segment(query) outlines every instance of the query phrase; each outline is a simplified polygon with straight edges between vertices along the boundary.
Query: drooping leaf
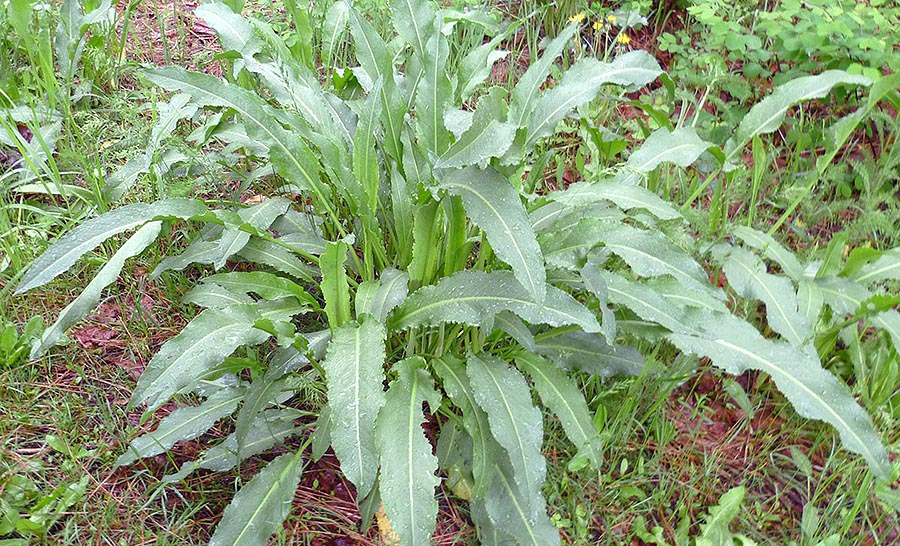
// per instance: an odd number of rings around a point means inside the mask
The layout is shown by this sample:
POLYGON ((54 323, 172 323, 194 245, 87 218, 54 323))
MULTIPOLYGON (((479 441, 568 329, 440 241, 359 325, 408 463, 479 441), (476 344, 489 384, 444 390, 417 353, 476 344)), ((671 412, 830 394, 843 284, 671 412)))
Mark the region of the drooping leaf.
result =
POLYGON ((570 206, 587 205, 593 204, 603 201, 609 201, 625 210, 631 210, 637 208, 644 209, 659 218, 665 220, 681 218, 680 214, 655 194, 639 186, 627 184, 615 181, 600 181, 596 182, 579 182, 571 185, 564 190, 550 193, 548 197, 554 201, 570 206))
POLYGON ((394 311, 393 322, 395 328, 404 329, 424 325, 436 325, 448 322, 464 323, 474 326, 488 325, 497 313, 504 310, 511 311, 532 324, 544 323, 554 326, 574 324, 589 332, 597 332, 601 327, 591 312, 563 291, 549 285, 543 305, 536 304, 511 272, 497 271, 488 273, 475 270, 465 270, 443 279, 436 285, 422 287, 410 295, 401 306, 394 311))
POLYGON ((568 370, 577 369, 589 374, 604 377, 621 374, 632 375, 639 374, 646 360, 636 348, 626 345, 608 345, 601 334, 573 330, 559 329, 545 332, 535 336, 536 352, 548 357, 562 368, 568 370))
MULTIPOLYGON (((272 242, 252 237, 237 254, 241 257, 252 262, 272 267, 276 270, 302 280, 312 283, 318 275, 316 269, 300 260, 293 252, 272 242)), ((285 243, 293 235, 286 235, 281 238, 285 243)), ((310 251, 309 247, 303 250, 310 251)), ((288 243, 298 247, 293 243, 288 243)), ((324 244, 322 250, 324 251, 324 244)))
POLYGON ((290 512, 292 503, 304 466, 302 449, 294 453, 286 453, 273 460, 236 494, 230 505, 225 509, 222 519, 209 542, 209 546, 264 546, 271 535, 275 533, 290 512))
POLYGON ((502 448, 498 445, 491 435, 488 418, 477 402, 463 362, 449 355, 431 360, 432 367, 442 380, 443 387, 454 404, 463 412, 463 424, 473 443, 472 470, 474 481, 473 498, 479 498, 483 496, 490 481, 491 469, 501 455, 502 448))
POLYGON ((599 470, 602 456, 598 434, 581 390, 563 370, 545 359, 533 353, 524 351, 516 355, 516 365, 530 376, 544 404, 559 418, 564 430, 569 438, 589 460, 595 469, 599 470))
POLYGON ((527 494, 523 494, 507 470, 499 465, 495 465, 490 488, 485 497, 485 506, 493 524, 501 533, 514 537, 518 545, 539 546, 555 546, 561 543, 558 529, 551 523, 543 506, 536 507, 531 504, 527 494))
MULTIPOLYGON (((251 58, 262 49, 262 43, 253 33, 253 29, 247 21, 224 3, 211 3, 198 6, 194 14, 201 19, 211 28, 215 30, 224 51, 234 51, 240 53, 242 57, 251 58)), ((234 76, 237 77, 244 65, 243 59, 238 59, 234 65, 234 76)))
POLYGON ((398 379, 392 383, 385 396, 386 401, 379 414, 376 426, 376 440, 379 451, 381 466, 379 485, 380 494, 393 531, 404 545, 429 545, 435 529, 438 507, 434 489, 441 483, 436 475, 438 460, 432 453, 432 447, 422 428, 424 417, 422 410, 423 402, 427 401, 432 413, 440 406, 441 397, 434 389, 432 378, 424 369, 425 363, 421 357, 414 357, 394 364, 391 369, 398 373, 398 379))
POLYGON ((812 329, 805 316, 800 314, 798 304, 797 295, 791 281, 786 278, 767 273, 765 266, 755 255, 741 248, 733 248, 723 268, 729 283, 742 298, 763 301, 766 306, 766 319, 769 326, 796 347, 802 347, 808 343, 812 335, 812 329))
POLYGON ((235 432, 230 434, 220 443, 206 451, 200 458, 183 464, 177 473, 164 476, 161 483, 173 483, 183 480, 197 469, 204 469, 221 472, 231 470, 240 462, 251 456, 261 453, 287 438, 301 433, 303 429, 295 426, 293 420, 299 414, 294 410, 279 410, 271 409, 258 416, 250 428, 243 446, 239 451, 235 432))
POLYGON ((139 459, 159 454, 171 448, 176 442, 195 438, 205 433, 220 419, 234 412, 245 393, 243 388, 228 388, 218 391, 198 406, 191 406, 178 409, 162 420, 156 430, 139 437, 131 442, 127 451, 117 459, 115 466, 127 465, 139 459))
POLYGON ((602 240, 611 251, 624 259, 636 274, 645 277, 652 277, 669 274, 685 284, 721 298, 721 291, 713 288, 710 284, 705 272, 688 254, 658 232, 642 230, 623 224, 614 227, 602 236, 602 240))
POLYGON ((35 359, 59 340, 64 334, 67 329, 86 316, 97 304, 100 300, 102 290, 118 278, 126 260, 143 252, 157 237, 161 228, 161 222, 150 222, 141 227, 104 265, 97 274, 83 290, 79 296, 65 307, 60 313, 56 321, 43 332, 40 342, 33 347, 30 358, 35 359))
POLYGON ((260 344, 270 336, 266 333, 252 326, 257 320, 265 318, 273 321, 286 320, 304 310, 291 300, 248 305, 236 305, 221 309, 208 309, 198 315, 176 336, 167 341, 154 356, 139 379, 128 407, 134 408, 141 403, 146 403, 149 410, 156 409, 176 392, 201 378, 240 346, 260 344))
POLYGON ((734 135, 726 145, 726 152, 729 156, 734 154, 755 136, 772 132, 779 128, 788 109, 802 102, 826 96, 835 85, 843 84, 869 86, 872 81, 863 76, 849 74, 840 70, 828 70, 820 74, 796 78, 776 88, 771 95, 755 104, 741 121, 734 135))
POLYGON ((83 222, 50 246, 26 271, 16 290, 16 295, 42 285, 69 269, 81 256, 95 248, 105 240, 155 219, 173 218, 184 219, 202 215, 208 210, 201 201, 186 199, 159 200, 153 204, 138 203, 121 207, 95 218, 83 222))
POLYGON ((260 271, 243 272, 236 271, 232 272, 220 273, 208 276, 202 279, 203 284, 215 284, 227 289, 234 293, 254 293, 265 299, 272 300, 283 298, 294 298, 300 303, 314 309, 319 307, 318 302, 299 285, 290 280, 271 273, 260 271))
POLYGON ((513 90, 510 104, 509 121, 517 127, 522 127, 533 112, 540 98, 540 89, 545 83, 550 73, 550 69, 565 48, 570 44, 572 39, 579 27, 577 24, 571 24, 549 43, 540 59, 529 66, 525 73, 519 79, 513 90))
POLYGON ((435 165, 435 168, 459 168, 475 164, 483 169, 492 158, 503 156, 512 144, 516 134, 516 127, 504 121, 506 117, 505 106, 505 92, 502 88, 494 87, 489 94, 480 98, 470 126, 465 130, 447 151, 443 154, 435 165))
POLYGON ((236 293, 216 284, 201 284, 194 287, 184 294, 182 298, 182 303, 192 303, 203 307, 221 309, 236 304, 250 304, 254 302, 253 298, 244 293, 236 293))
POLYGON ((605 63, 589 57, 581 60, 565 72, 559 84, 544 93, 529 118, 526 127, 525 146, 528 150, 541 138, 552 133, 558 124, 570 111, 594 99, 604 84, 614 84, 633 90, 650 82, 657 78, 661 71, 655 59, 645 51, 637 50, 618 56, 610 63, 605 63))
POLYGON ((366 497, 374 484, 378 465, 378 458, 375 440, 375 422, 379 411, 386 401, 382 385, 384 377, 383 366, 385 358, 385 329, 376 319, 364 317, 361 323, 351 322, 335 329, 322 366, 326 373, 329 415, 332 422, 331 438, 335 453, 340 461, 342 471, 356 486, 359 498, 366 497))
POLYGON ((801 416, 824 421, 834 426, 839 432, 843 445, 848 449, 863 456, 877 477, 889 480, 890 470, 886 453, 866 411, 858 405, 846 387, 833 375, 822 367, 817 357, 789 345, 766 340, 750 324, 729 315, 714 314, 697 326, 703 333, 701 337, 677 333, 668 336, 680 350, 709 357, 715 365, 732 374, 739 374, 750 368, 767 372, 801 416))
POLYGON ((662 163, 673 163, 682 167, 686 167, 694 163, 712 144, 700 138, 692 126, 684 126, 671 131, 664 127, 659 128, 650 135, 638 149, 633 152, 624 166, 625 171, 640 174, 648 173, 654 170, 662 163))
POLYGON ((343 241, 328 242, 325 254, 321 255, 320 266, 322 273, 321 289, 325 300, 325 310, 329 324, 333 329, 341 326, 351 319, 349 286, 345 266, 349 245, 343 241))
POLYGON ((771 236, 763 232, 744 226, 736 226, 733 230, 734 235, 738 237, 743 243, 763 253, 768 258, 775 261, 789 278, 794 281, 798 281, 801 277, 803 273, 803 268, 794 254, 779 243, 771 236))
POLYGON ((441 175, 440 186, 461 197, 467 213, 474 223, 484 231, 491 246, 497 256, 512 267, 515 276, 531 295, 535 302, 542 303, 546 290, 546 281, 543 257, 518 193, 504 176, 492 168, 482 170, 475 167, 468 167, 464 169, 450 171, 441 175))
POLYGON ((487 413, 492 435, 508 454, 513 473, 512 478, 522 495, 530 513, 544 508, 545 504, 541 491, 546 475, 546 463, 541 450, 543 435, 541 413, 533 406, 530 390, 522 375, 501 360, 485 353, 468 355, 466 369, 476 402, 487 413))

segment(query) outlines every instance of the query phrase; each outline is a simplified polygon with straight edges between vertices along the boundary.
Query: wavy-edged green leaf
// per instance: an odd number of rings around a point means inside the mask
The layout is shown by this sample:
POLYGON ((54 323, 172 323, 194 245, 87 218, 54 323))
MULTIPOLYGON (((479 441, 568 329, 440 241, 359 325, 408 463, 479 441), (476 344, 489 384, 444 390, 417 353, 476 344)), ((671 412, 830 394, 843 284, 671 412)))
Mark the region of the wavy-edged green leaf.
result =
POLYGON ((180 254, 173 256, 169 256, 160 261, 148 277, 152 280, 157 279, 163 272, 171 270, 181 270, 192 264, 211 264, 219 254, 219 245, 217 241, 198 239, 193 242, 180 254))
POLYGON ((837 277, 827 277, 823 278, 818 278, 810 281, 821 296, 826 304, 830 307, 837 313, 841 315, 855 313, 859 308, 863 301, 870 297, 871 293, 863 286, 848 279, 837 277))
POLYGON ((595 469, 599 470, 602 459, 601 444, 583 393, 564 371, 549 361, 533 353, 524 351, 517 354, 515 358, 517 366, 529 375, 545 406, 552 410, 559 419, 565 433, 582 454, 586 456, 595 469))
POLYGON ((659 233, 638 229, 624 224, 616 226, 603 235, 602 239, 607 248, 624 259, 636 274, 646 278, 669 274, 689 286, 703 291, 720 298, 724 297, 721 292, 710 285, 706 274, 697 262, 663 235, 659 233))
POLYGON ((328 242, 326 252, 320 257, 320 268, 322 272, 321 288, 325 301, 325 310, 328 321, 332 329, 342 326, 351 318, 349 285, 345 268, 345 263, 350 246, 343 241, 328 242))
POLYGON ((541 488, 546 477, 546 463, 541 450, 543 435, 541 412, 533 405, 530 390, 523 376, 514 368, 509 367, 507 363, 489 354, 468 354, 466 368, 476 402, 487 413, 492 435, 508 454, 513 473, 513 480, 523 495, 530 512, 544 507, 545 502, 541 493, 541 488))
POLYGON ((441 397, 434 389, 432 378, 424 369, 425 361, 420 357, 413 357, 394 364, 391 369, 398 373, 398 379, 392 383, 385 396, 385 403, 378 416, 376 427, 376 440, 379 450, 381 466, 379 488, 382 501, 393 531, 404 545, 429 545, 435 529, 438 507, 434 489, 441 483, 436 475, 438 460, 432 453, 432 447, 422 427, 425 417, 422 410, 423 402, 427 402, 431 411, 436 411, 441 402, 441 397))
POLYGON ((553 227, 560 226, 559 230, 547 230, 541 234, 539 240, 546 264, 550 267, 562 270, 577 270, 582 268, 590 251, 601 244, 604 234, 610 231, 610 226, 615 224, 610 222, 608 218, 595 218, 594 214, 603 213, 602 208, 598 207, 592 211, 574 210, 572 214, 560 219, 553 227), (572 220, 574 224, 567 224, 566 220, 572 220))
POLYGON ((474 481, 473 498, 481 498, 490 482, 491 469, 501 455, 502 448, 498 445, 491 435, 488 418, 477 402, 463 362, 448 354, 431 360, 431 365, 442 381, 442 385, 455 406, 462 410, 463 424, 473 443, 472 470, 474 481))
POLYGON ((865 457, 876 476, 888 480, 891 472, 886 453, 867 413, 858 405, 849 391, 835 376, 823 368, 817 357, 792 346, 766 340, 748 323, 729 315, 714 314, 698 326, 703 332, 702 336, 671 334, 668 338, 681 350, 710 358, 715 365, 732 374, 739 374, 748 369, 760 370, 769 374, 800 415, 807 418, 822 420, 834 426, 838 430, 844 447, 865 457))
POLYGON ((548 197, 554 201, 569 206, 589 205, 604 201, 609 201, 626 211, 638 208, 646 210, 660 219, 666 220, 682 218, 679 213, 654 193, 642 187, 610 180, 594 182, 577 182, 564 190, 550 193, 548 197))
POLYGON ((442 279, 438 284, 423 287, 412 293, 393 314, 394 327, 403 329, 424 325, 436 325, 448 322, 464 323, 474 326, 487 326, 498 312, 505 310, 513 312, 532 324, 548 324, 552 326, 576 324, 586 331, 595 332, 600 330, 600 325, 590 311, 566 293, 548 284, 544 305, 536 304, 510 271, 496 271, 488 273, 475 270, 466 270, 442 279))
POLYGON ((305 191, 312 192, 317 201, 317 205, 330 217, 334 215, 331 203, 331 191, 319 178, 319 164, 316 157, 304 141, 283 128, 277 120, 277 116, 261 97, 247 90, 209 75, 189 72, 179 67, 165 67, 144 71, 145 75, 154 83, 168 90, 181 91, 190 95, 199 103, 205 106, 219 106, 232 108, 241 116, 249 137, 261 141, 269 146, 271 162, 276 171, 288 181, 305 191))
POLYGON ((739 514, 746 490, 742 485, 731 489, 722 495, 716 505, 709 508, 709 513, 705 517, 705 523, 700 525, 701 533, 696 539, 696 546, 719 546, 735 542, 735 537, 731 531, 730 524, 739 514))
POLYGON ((247 208, 239 209, 234 217, 229 217, 231 211, 217 211, 218 218, 224 221, 226 226, 218 242, 218 253, 213 257, 212 262, 214 268, 219 269, 223 268, 227 260, 244 248, 249 241, 251 236, 249 232, 240 228, 249 226, 258 231, 263 231, 269 228, 275 220, 286 212, 290 206, 290 201, 283 198, 277 199, 268 199, 260 203, 247 208))
POLYGON ((150 361, 137 383, 129 407, 133 408, 145 402, 150 410, 156 409, 176 392, 201 378, 240 346, 260 344, 270 336, 266 333, 252 326, 257 320, 265 318, 275 321, 286 320, 304 310, 291 300, 248 305, 236 305, 221 309, 207 309, 194 318, 180 333, 166 342, 150 361))
MULTIPOLYGON (((237 254, 246 260, 271 267, 276 270, 302 280, 312 283, 318 275, 316 268, 305 263, 289 250, 272 242, 252 237, 237 254)), ((284 242, 293 237, 292 233, 281 238, 284 242)), ((309 252, 310 246, 302 249, 312 254, 314 252, 309 252)), ((300 246, 290 242, 291 246, 300 246)), ((324 251, 324 244, 320 250, 324 251)), ((320 248, 316 246, 315 251, 320 248)))
POLYGON ((504 121, 506 117, 505 106, 505 90, 495 86, 488 95, 480 97, 471 124, 439 159, 434 168, 459 168, 474 164, 484 169, 491 158, 503 156, 512 144, 515 137, 517 128, 513 125, 504 121))
POLYGON ((541 96, 540 90, 548 78, 552 66, 563 51, 570 43, 576 32, 579 28, 579 24, 571 24, 548 44, 539 60, 531 64, 526 71, 518 80, 512 92, 509 115, 509 121, 518 127, 524 126, 526 121, 533 112, 541 96))
POLYGON ((484 231, 495 254, 502 260, 511 266, 516 277, 538 303, 543 301, 546 291, 546 277, 543 256, 518 193, 504 176, 492 168, 482 170, 475 167, 446 172, 441 176, 440 185, 454 195, 460 196, 471 220, 484 231))
POLYGON ((583 58, 565 72, 559 84, 543 94, 528 119, 526 127, 525 145, 526 149, 531 148, 539 139, 552 134, 558 124, 570 111, 594 99, 604 84, 614 84, 633 90, 654 80, 662 73, 656 60, 645 51, 637 50, 618 56, 610 63, 605 63, 592 58, 583 58))
POLYGON ((391 5, 394 27, 400 36, 408 43, 412 45, 416 54, 422 56, 426 50, 428 42, 434 32, 434 26, 435 12, 430 3, 416 0, 394 0, 391 5))
POLYGON ((257 425, 258 420, 268 406, 278 402, 280 397, 284 397, 284 392, 288 386, 287 378, 277 367, 270 367, 265 374, 255 379, 248 388, 242 405, 235 420, 235 436, 238 452, 243 452, 252 432, 252 427, 257 425))
POLYGON ((871 324, 884 330, 890 337, 895 348, 900 347, 900 313, 894 309, 882 312, 869 319, 871 324))
POLYGON ((875 260, 864 265, 857 271, 850 275, 850 279, 856 282, 864 285, 868 285, 886 280, 896 280, 900 279, 900 248, 894 248, 884 252, 875 260))
POLYGON ((608 307, 609 295, 605 280, 603 278, 597 265, 589 262, 580 270, 580 276, 586 288, 597 298, 601 315, 601 331, 607 344, 611 346, 614 345, 617 332, 616 318, 612 310, 608 307))
POLYGON ((160 200, 152 204, 138 203, 117 208, 98 217, 85 221, 55 242, 32 264, 22 277, 15 293, 19 294, 44 284, 67 270, 82 256, 95 248, 105 240, 155 219, 173 218, 184 219, 203 215, 208 209, 201 201, 188 199, 160 200))
POLYGON ((56 321, 43 332, 40 343, 34 345, 30 358, 35 359, 59 340, 64 334, 67 329, 86 316, 99 302, 103 289, 118 278, 126 260, 143 252, 157 237, 161 228, 161 222, 151 222, 144 225, 128 239, 104 265, 76 299, 67 305, 59 314, 56 321))
POLYGON ((492 523, 503 533, 512 536, 519 545, 538 546, 555 546, 561 543, 558 529, 551 523, 544 506, 533 507, 527 495, 522 493, 508 471, 500 465, 495 465, 490 488, 485 496, 484 503, 492 523))
POLYGON ((457 96, 457 104, 462 103, 469 99, 481 83, 489 77, 495 63, 507 56, 509 52, 504 50, 498 50, 497 46, 521 25, 514 22, 507 27, 506 31, 492 38, 490 42, 485 43, 472 49, 459 61, 456 84, 457 96))
POLYGON ((379 80, 362 105, 359 120, 354 137, 352 161, 354 175, 362 186, 365 193, 368 210, 372 215, 376 212, 378 204, 379 174, 379 168, 376 148, 377 136, 377 131, 380 125, 379 119, 381 115, 382 105, 379 96, 381 90, 382 80, 379 80))
POLYGON ((638 375, 645 364, 645 359, 636 348, 626 345, 610 345, 606 343, 604 337, 597 333, 592 333, 575 330, 556 329, 535 336, 536 352, 548 357, 562 368, 568 370, 577 369, 589 374, 604 377, 621 374, 638 375))
POLYGON ((183 407, 176 410, 162 420, 156 430, 139 437, 131 442, 127 451, 117 459, 115 466, 127 465, 139 459, 159 454, 171 448, 176 442, 195 438, 205 433, 222 418, 233 413, 245 393, 244 388, 227 388, 219 391, 197 406, 183 407))
POLYGON ((669 301, 661 294, 655 290, 641 283, 629 281, 615 273, 607 271, 598 271, 606 285, 610 301, 618 305, 626 307, 643 319, 660 325, 673 332, 689 334, 698 332, 685 318, 685 314, 682 308, 669 301))
POLYGON ((409 275, 405 272, 392 268, 386 268, 378 281, 361 283, 357 289, 354 301, 357 316, 369 313, 383 323, 392 309, 401 304, 408 294, 408 287, 409 275))
POLYGON ((693 127, 686 126, 670 131, 664 127, 659 128, 650 135, 638 149, 633 152, 623 168, 628 171, 643 174, 651 172, 663 163, 673 163, 682 167, 686 167, 694 163, 704 151, 714 144, 699 138, 693 127))
POLYGON ((201 279, 204 284, 215 284, 227 289, 234 293, 254 293, 265 299, 272 300, 291 297, 296 299, 299 303, 307 305, 313 309, 318 308, 318 302, 298 284, 286 278, 270 273, 261 271, 243 272, 235 272, 217 273, 201 279))
POLYGON ((182 303, 192 303, 201 307, 221 309, 236 304, 252 304, 254 300, 248 294, 242 293, 236 293, 216 284, 200 284, 189 290, 182 298, 182 303))
POLYGON ((322 37, 322 52, 321 57, 323 65, 330 67, 334 62, 336 48, 345 41, 349 17, 349 4, 342 2, 334 2, 327 12, 324 22, 322 37))
POLYGON ((531 331, 521 318, 514 314, 508 311, 502 311, 495 316, 495 328, 501 330, 511 337, 524 348, 531 351, 535 351, 534 337, 531 331))
POLYGON ((447 38, 441 31, 442 19, 439 12, 434 21, 435 29, 427 43, 424 52, 423 74, 415 95, 416 121, 416 132, 419 143, 427 150, 439 156, 446 152, 450 144, 450 134, 444 125, 443 114, 453 98, 451 82, 447 74, 447 65, 450 49, 447 38))
POLYGON ((287 453, 273 460, 239 491, 226 509, 210 541, 208 546, 264 546, 271 535, 277 531, 291 510, 291 506, 304 466, 302 449, 294 453, 287 453))
POLYGON ((725 146, 729 156, 733 155, 755 136, 772 132, 779 128, 788 109, 802 102, 826 96, 834 86, 841 84, 868 86, 872 83, 868 78, 858 75, 852 75, 840 70, 828 70, 818 75, 799 77, 777 87, 773 93, 753 106, 743 118, 734 135, 725 146))
POLYGON ((181 481, 198 469, 203 469, 221 472, 231 470, 241 461, 265 451, 283 440, 301 433, 303 429, 295 426, 293 421, 298 415, 297 410, 283 409, 271 409, 258 416, 250 428, 243 446, 239 451, 235 433, 229 434, 223 441, 206 451, 199 459, 184 463, 177 473, 164 476, 161 482, 167 484, 181 481))
POLYGON ((803 268, 799 261, 793 253, 779 243, 771 236, 763 232, 744 226, 736 226, 733 230, 734 235, 740 239, 743 243, 763 253, 765 257, 776 262, 787 276, 794 281, 798 281, 801 277, 803 273, 803 268))
MULTIPOLYGON (((234 51, 240 53, 242 57, 252 59, 254 55, 262 50, 262 42, 254 36, 252 27, 240 14, 236 13, 224 3, 217 2, 215 3, 201 4, 195 11, 195 15, 201 19, 216 32, 223 51, 234 51)), ((234 76, 237 77, 244 64, 243 59, 238 59, 234 65, 234 76)))
POLYGON ((763 301, 766 306, 766 320, 770 327, 793 345, 801 348, 808 343, 812 335, 812 329, 805 316, 799 312, 797 294, 791 281, 785 277, 769 274, 764 264, 753 254, 741 248, 733 248, 723 267, 729 283, 741 297, 748 299, 763 301))
POLYGON ((332 422, 331 439, 334 450, 341 463, 341 470, 356 486, 359 498, 366 497, 374 484, 378 466, 378 459, 375 441, 375 425, 377 414, 386 401, 383 388, 386 332, 383 325, 373 318, 367 317, 361 323, 351 322, 335 329, 322 366, 326 373, 329 415, 332 422))

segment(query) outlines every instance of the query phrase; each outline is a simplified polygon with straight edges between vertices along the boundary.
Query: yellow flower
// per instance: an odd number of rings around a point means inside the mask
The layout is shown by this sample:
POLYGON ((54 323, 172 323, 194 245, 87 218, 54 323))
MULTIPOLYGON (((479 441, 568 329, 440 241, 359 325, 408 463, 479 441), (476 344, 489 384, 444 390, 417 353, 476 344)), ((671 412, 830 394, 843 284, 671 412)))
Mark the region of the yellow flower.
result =
POLYGON ((619 44, 626 45, 630 43, 631 39, 627 34, 623 33, 620 33, 616 39, 616 40, 619 44))
POLYGON ((573 23, 578 22, 576 23, 580 23, 584 21, 586 17, 585 12, 580 12, 570 17, 569 21, 573 23))
POLYGON ((615 15, 610 14, 610 15, 607 16, 607 21, 610 23, 615 23, 616 19, 617 19, 615 15))
POLYGON ((604 26, 604 22, 602 20, 598 20, 593 23, 593 27, 594 31, 602 31, 602 30, 604 26))

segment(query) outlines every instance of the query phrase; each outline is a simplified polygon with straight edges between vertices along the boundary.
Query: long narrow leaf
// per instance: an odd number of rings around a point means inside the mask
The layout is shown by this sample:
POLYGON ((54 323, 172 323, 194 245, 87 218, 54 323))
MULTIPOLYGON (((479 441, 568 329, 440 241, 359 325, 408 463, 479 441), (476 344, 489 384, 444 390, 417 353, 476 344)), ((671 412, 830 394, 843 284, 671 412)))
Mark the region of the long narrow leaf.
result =
POLYGON ((452 171, 441 176, 440 186, 447 189, 450 193, 461 197, 467 213, 474 223, 484 230, 491 247, 499 258, 511 266, 516 277, 531 295, 535 302, 542 303, 546 292, 546 277, 542 254, 518 194, 506 178, 492 168, 482 170, 475 167, 452 171))
POLYGON ((421 357, 414 357, 394 364, 392 368, 400 376, 391 385, 385 396, 386 401, 379 414, 376 426, 376 436, 381 465, 380 494, 393 531, 400 539, 401 544, 412 546, 428 546, 435 529, 438 507, 434 489, 441 483, 436 475, 438 460, 432 453, 432 447, 422 428, 424 416, 421 408, 426 400, 432 412, 440 406, 441 397, 434 389, 432 378, 424 369, 425 363, 421 357))
POLYGON ((273 460, 236 494, 230 505, 225 509, 222 519, 209 542, 209 546, 264 546, 271 535, 275 533, 290 512, 291 506, 304 466, 301 449, 295 453, 287 453, 273 460))
POLYGON ((24 274, 16 292, 18 294, 42 285, 69 269, 81 256, 92 250, 105 240, 155 219, 172 218, 186 219, 202 215, 208 211, 201 201, 186 199, 161 200, 152 204, 138 203, 121 207, 103 215, 84 222, 59 239, 38 258, 24 274))
POLYGON ((360 499, 370 492, 375 481, 378 464, 377 448, 375 442, 375 425, 377 414, 386 401, 382 385, 384 377, 383 366, 385 358, 385 329, 378 321, 369 317, 358 324, 353 322, 335 329, 322 366, 325 370, 328 390, 328 408, 332 423, 331 440, 343 472, 355 485, 360 499))

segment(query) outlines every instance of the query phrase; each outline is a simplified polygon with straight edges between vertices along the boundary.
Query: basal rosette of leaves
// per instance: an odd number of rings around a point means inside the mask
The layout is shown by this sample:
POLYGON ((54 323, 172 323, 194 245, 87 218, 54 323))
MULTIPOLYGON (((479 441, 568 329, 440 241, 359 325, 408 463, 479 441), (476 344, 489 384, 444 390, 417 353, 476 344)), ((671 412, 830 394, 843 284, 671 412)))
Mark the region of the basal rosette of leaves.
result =
MULTIPOLYGON (((636 182, 663 163, 688 165, 708 149, 724 162, 756 134, 774 130, 787 107, 843 80, 810 82, 789 99, 772 101, 749 114, 728 150, 715 150, 688 128, 657 132, 633 154, 614 179, 579 183, 545 195, 533 192, 535 172, 522 181, 534 147, 554 134, 561 120, 600 95, 638 89, 660 76, 658 64, 644 51, 630 52, 607 63, 581 58, 545 89, 549 73, 577 30, 572 26, 553 39, 511 92, 486 85, 502 34, 468 51, 455 51, 448 37, 457 25, 475 25, 476 17, 434 11, 430 2, 399 0, 391 5, 397 36, 387 41, 347 2, 334 3, 325 22, 332 42, 349 31, 358 64, 339 86, 321 86, 312 67, 294 58, 284 42, 263 23, 244 19, 222 3, 203 4, 196 13, 217 32, 233 68, 228 81, 174 67, 146 70, 148 80, 173 93, 186 117, 201 109, 211 113, 203 132, 271 167, 297 199, 274 197, 248 207, 213 208, 198 199, 175 199, 122 206, 79 225, 45 252, 23 277, 18 292, 42 286, 107 239, 136 230, 33 347, 35 357, 49 348, 99 301, 101 290, 117 278, 126 259, 142 252, 175 219, 199 223, 206 227, 181 254, 164 258, 153 274, 205 263, 222 272, 202 278, 183 298, 205 309, 153 357, 134 390, 131 406, 153 411, 179 393, 193 393, 203 402, 170 413, 154 432, 136 439, 118 461, 121 466, 165 451, 179 441, 198 437, 220 420, 233 416, 234 432, 169 479, 180 479, 197 468, 224 470, 304 430, 295 426, 291 398, 306 374, 319 373, 329 395, 310 441, 317 458, 331 445, 359 497, 382 505, 395 534, 403 545, 429 544, 438 509, 434 491, 445 475, 454 494, 470 503, 473 520, 483 543, 560 544, 541 491, 546 475, 541 410, 533 404, 532 390, 558 419, 583 460, 599 469, 604 448, 574 374, 637 374, 645 363, 639 350, 623 341, 644 337, 704 357, 731 374, 754 368, 768 373, 801 414, 834 425, 846 448, 863 456, 880 479, 891 477, 886 453, 867 413, 808 345, 810 308, 801 314, 789 299, 784 314, 769 322, 782 339, 770 339, 728 310, 725 290, 712 286, 698 261, 669 235, 682 227, 681 214, 636 182), (265 368, 242 380, 240 360, 227 358, 239 347, 268 343, 279 347, 265 368), (435 451, 421 427, 431 413, 441 429, 435 451), (635 332, 615 325, 623 315, 643 324, 635 332), (228 271, 226 261, 248 261, 247 271, 228 271)), ((239 491, 210 544, 264 544, 287 514, 304 466, 303 449, 277 457, 239 491)), ((729 260, 757 274, 732 279, 740 296, 770 301, 756 288, 761 266, 736 248, 729 260)), ((880 281, 897 268, 853 281, 880 281)), ((870 256, 860 271, 882 264, 881 257, 870 256)))

